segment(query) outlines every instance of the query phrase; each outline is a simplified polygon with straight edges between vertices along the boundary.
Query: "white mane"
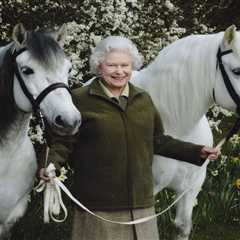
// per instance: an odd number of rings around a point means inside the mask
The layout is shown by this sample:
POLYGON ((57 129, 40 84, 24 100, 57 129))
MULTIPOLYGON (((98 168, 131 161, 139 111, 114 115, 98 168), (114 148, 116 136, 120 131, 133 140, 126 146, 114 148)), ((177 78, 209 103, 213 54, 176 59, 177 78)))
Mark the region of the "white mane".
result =
POLYGON ((166 133, 179 137, 187 133, 200 119, 207 111, 209 107, 213 102, 213 92, 216 76, 216 55, 222 39, 223 33, 218 34, 190 36, 177 41, 162 50, 157 58, 146 68, 141 71, 132 82, 146 90, 151 96, 155 104, 161 115, 166 133))
MULTIPOLYGON (((220 105, 229 109, 236 109, 236 105, 231 98, 224 83, 219 67, 217 69, 217 55, 218 49, 221 45, 221 52, 232 49, 234 53, 226 55, 222 60, 225 69, 237 93, 240 94, 239 78, 238 74, 240 57, 239 52, 239 40, 240 35, 237 36, 235 26, 230 26, 224 33, 205 35, 200 35, 190 36, 177 41, 162 50, 157 58, 145 69, 141 71, 135 77, 133 74, 133 82, 148 92, 151 96, 156 106, 160 113, 166 133, 182 140, 208 146, 213 146, 213 136, 205 115, 211 105, 214 101, 213 96, 213 89, 217 101, 220 105)), ((180 231, 176 238, 180 240, 188 240, 191 231, 192 223, 191 217, 195 200, 202 187, 206 174, 207 160, 200 168, 193 165, 174 159, 163 157, 155 154, 152 167, 154 179, 154 191, 156 193, 167 187, 176 191, 176 197, 185 194, 178 202, 176 211, 175 224, 180 231)))

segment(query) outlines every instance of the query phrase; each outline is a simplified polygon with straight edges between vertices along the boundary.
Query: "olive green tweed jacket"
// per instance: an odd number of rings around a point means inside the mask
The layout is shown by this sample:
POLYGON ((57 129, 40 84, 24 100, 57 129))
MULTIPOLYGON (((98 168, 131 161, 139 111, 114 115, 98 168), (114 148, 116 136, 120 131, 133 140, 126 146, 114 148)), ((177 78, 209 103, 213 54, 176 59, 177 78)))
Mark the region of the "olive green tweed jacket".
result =
POLYGON ((130 89, 128 101, 125 111, 114 101, 105 95, 97 79, 88 86, 77 89, 73 93, 73 99, 76 106, 80 111, 82 115, 82 124, 77 134, 73 137, 63 137, 57 140, 55 137, 50 153, 50 160, 60 162, 69 160, 74 170, 74 194, 80 201, 92 209, 99 210, 128 209, 152 206, 154 204, 152 166, 153 154, 158 154, 177 159, 198 165, 202 165, 204 160, 199 157, 202 146, 184 142, 177 140, 163 134, 163 128, 159 113, 157 111, 150 97, 145 91, 130 84, 130 89))

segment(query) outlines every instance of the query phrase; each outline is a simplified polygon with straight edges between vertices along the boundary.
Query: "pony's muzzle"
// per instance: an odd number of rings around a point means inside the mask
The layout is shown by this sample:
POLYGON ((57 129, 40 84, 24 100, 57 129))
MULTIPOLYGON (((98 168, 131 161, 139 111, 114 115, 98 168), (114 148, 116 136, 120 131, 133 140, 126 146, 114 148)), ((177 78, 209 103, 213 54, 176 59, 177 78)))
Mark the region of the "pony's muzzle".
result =
POLYGON ((72 117, 60 115, 57 115, 54 120, 54 126, 53 126, 55 131, 60 135, 71 135, 76 133, 81 124, 81 115, 79 112, 75 114, 76 115, 72 117))

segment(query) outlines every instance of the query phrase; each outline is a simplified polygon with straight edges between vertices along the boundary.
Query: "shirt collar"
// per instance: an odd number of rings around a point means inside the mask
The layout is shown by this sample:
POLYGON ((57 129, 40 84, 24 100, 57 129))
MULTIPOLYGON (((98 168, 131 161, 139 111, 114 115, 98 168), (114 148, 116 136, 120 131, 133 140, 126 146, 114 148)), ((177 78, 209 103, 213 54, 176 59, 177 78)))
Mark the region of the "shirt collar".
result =
MULTIPOLYGON (((101 80, 98 80, 100 84, 100 85, 102 88, 105 94, 110 98, 118 98, 112 94, 107 87, 103 84, 101 80)), ((127 83, 124 88, 121 94, 121 96, 125 96, 127 99, 129 95, 129 84, 127 83)))
MULTIPOLYGON (((96 78, 89 86, 87 86, 89 89, 89 94, 92 95, 98 96, 106 99, 110 99, 109 98, 104 92, 103 89, 100 85, 100 80, 99 82, 96 78)), ((130 102, 138 95, 143 93, 144 91, 144 90, 135 86, 130 83, 132 82, 128 82, 129 87, 129 91, 128 102, 130 102)))

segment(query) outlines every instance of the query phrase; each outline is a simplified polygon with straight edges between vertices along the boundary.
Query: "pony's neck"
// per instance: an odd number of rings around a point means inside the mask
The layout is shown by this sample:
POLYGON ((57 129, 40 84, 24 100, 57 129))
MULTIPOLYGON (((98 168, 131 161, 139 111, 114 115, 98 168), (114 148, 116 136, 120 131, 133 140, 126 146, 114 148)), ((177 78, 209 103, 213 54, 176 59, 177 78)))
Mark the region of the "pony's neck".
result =
POLYGON ((216 55, 218 47, 220 43, 220 38, 218 34, 201 36, 191 36, 178 41, 177 41, 161 51, 159 56, 145 69, 144 69, 136 76, 135 83, 149 92, 159 112, 160 112, 164 127, 167 133, 177 136, 183 136, 195 125, 208 110, 213 103, 213 89, 215 84, 216 74, 216 55))
POLYGON ((16 118, 9 126, 8 128, 1 131, 0 134, 0 146, 8 145, 17 146, 15 142, 20 143, 27 137, 28 137, 28 131, 31 115, 31 113, 26 113, 18 111, 16 118))

